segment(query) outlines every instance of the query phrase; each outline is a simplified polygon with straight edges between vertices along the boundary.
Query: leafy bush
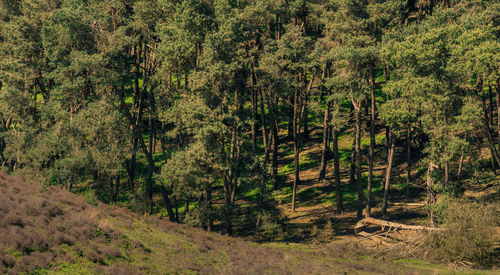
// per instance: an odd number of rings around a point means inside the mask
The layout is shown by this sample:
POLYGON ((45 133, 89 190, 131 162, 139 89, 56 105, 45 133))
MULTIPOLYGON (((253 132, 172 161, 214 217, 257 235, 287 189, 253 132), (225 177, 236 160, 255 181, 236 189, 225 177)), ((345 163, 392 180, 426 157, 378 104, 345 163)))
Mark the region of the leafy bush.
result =
POLYGON ((184 222, 189 225, 195 227, 201 227, 206 226, 209 222, 211 216, 213 220, 215 215, 213 207, 212 208, 209 204, 202 202, 200 203, 199 203, 197 207, 192 210, 185 215, 184 222))
POLYGON ((257 216, 257 221, 256 225, 258 230, 265 234, 278 234, 283 232, 283 218, 279 210, 274 208, 266 209, 259 212, 257 216))
POLYGON ((491 204, 485 205, 480 203, 467 201, 463 200, 447 200, 441 204, 447 204, 440 209, 438 216, 445 230, 432 233, 427 241, 427 247, 430 251, 430 255, 437 259, 453 262, 471 263, 484 266, 489 264, 493 252, 494 244, 493 234, 496 226, 499 222, 500 212, 500 208, 498 204, 491 204))
POLYGON ((97 205, 99 200, 95 192, 91 189, 87 189, 84 194, 85 201, 89 204, 92 205, 96 206, 97 205))
POLYGON ((313 242, 324 243, 331 242, 335 236, 335 231, 332 224, 331 220, 328 220, 323 229, 320 229, 315 225, 312 230, 311 235, 314 239, 313 242))

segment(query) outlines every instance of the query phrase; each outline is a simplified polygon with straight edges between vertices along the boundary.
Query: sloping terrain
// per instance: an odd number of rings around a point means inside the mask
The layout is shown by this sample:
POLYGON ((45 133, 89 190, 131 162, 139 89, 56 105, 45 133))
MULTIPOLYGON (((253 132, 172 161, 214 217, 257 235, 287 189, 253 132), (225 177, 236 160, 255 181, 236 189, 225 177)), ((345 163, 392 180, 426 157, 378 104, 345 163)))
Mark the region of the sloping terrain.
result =
POLYGON ((319 274, 354 273, 415 274, 443 272, 453 274, 453 270, 440 266, 417 262, 385 260, 359 256, 346 250, 347 245, 339 243, 320 246, 306 246, 275 244, 262 245, 168 222, 156 217, 142 217, 120 208, 102 204, 88 205, 83 198, 56 187, 43 187, 20 176, 10 176, 0 171, 0 274, 16 274, 25 272, 31 274, 205 274, 319 274))

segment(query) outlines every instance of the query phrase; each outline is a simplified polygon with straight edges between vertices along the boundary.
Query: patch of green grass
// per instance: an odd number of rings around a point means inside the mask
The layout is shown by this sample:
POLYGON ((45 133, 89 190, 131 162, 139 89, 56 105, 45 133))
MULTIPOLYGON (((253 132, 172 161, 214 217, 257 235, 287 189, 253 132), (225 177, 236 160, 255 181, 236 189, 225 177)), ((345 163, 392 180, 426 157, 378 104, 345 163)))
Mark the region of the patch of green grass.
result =
MULTIPOLYGON (((316 159, 311 159, 309 155, 303 154, 301 154, 299 160, 299 170, 301 171, 318 166, 320 162, 316 159)), ((285 175, 293 173, 295 168, 295 163, 294 165, 293 159, 291 162, 281 167, 279 167, 278 172, 279 175, 285 175)))

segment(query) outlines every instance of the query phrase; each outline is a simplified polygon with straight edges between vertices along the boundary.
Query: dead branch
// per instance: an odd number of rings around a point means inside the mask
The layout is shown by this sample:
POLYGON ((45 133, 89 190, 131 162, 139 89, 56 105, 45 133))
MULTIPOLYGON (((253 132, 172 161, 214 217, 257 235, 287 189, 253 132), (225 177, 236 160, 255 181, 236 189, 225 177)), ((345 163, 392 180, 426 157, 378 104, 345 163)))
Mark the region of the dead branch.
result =
POLYGON ((431 231, 439 231, 444 230, 444 228, 440 228, 430 227, 415 225, 407 225, 399 223, 391 222, 383 220, 371 218, 366 218, 361 220, 354 226, 355 234, 358 234, 358 231, 363 228, 369 225, 375 225, 380 226, 383 228, 388 228, 396 230, 408 230, 431 231))

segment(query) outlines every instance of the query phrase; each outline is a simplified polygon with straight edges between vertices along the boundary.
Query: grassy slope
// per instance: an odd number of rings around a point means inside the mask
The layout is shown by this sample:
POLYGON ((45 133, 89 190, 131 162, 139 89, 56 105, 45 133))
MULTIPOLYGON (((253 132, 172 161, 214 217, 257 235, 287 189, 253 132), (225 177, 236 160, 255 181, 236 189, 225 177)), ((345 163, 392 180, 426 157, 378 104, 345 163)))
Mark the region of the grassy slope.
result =
MULTIPOLYGON (((0 174, 0 248, 0 274, 4 273, 15 274, 21 272, 29 272, 39 274, 86 274, 93 273, 116 274, 195 274, 200 273, 223 274, 260 274, 264 273, 279 274, 299 274, 308 273, 317 274, 354 273, 358 274, 371 273, 404 273, 408 274, 445 273, 455 272, 442 266, 406 260, 392 261, 359 256, 352 252, 346 253, 347 244, 337 243, 323 246, 272 244, 258 244, 176 224, 154 217, 143 217, 121 208, 101 204, 89 205, 82 198, 55 187, 41 187, 34 183, 28 183, 24 178, 0 174)), ((463 273, 471 270, 458 270, 463 273)))

